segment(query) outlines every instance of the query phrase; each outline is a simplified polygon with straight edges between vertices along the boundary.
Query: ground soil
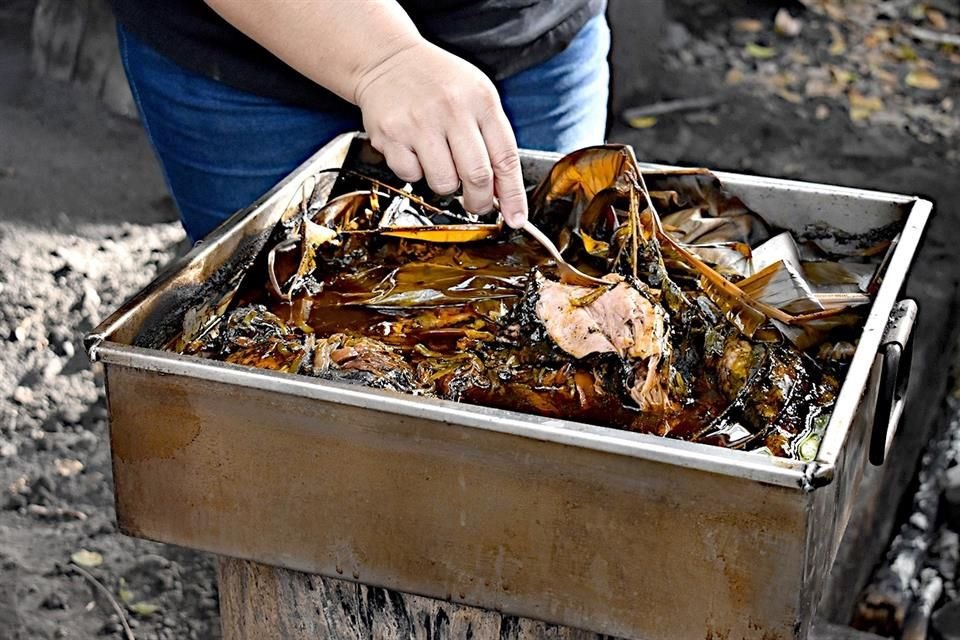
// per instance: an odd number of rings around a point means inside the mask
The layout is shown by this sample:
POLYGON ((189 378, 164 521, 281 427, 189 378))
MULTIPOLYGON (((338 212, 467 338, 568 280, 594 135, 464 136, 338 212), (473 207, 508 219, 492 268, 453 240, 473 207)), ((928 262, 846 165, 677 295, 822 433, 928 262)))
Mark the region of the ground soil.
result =
MULTIPOLYGON (((0 547, 0 638, 85 638, 123 634, 110 602, 70 566, 71 556, 81 550, 96 552, 103 560, 88 572, 120 600, 138 638, 211 638, 219 635, 213 561, 205 554, 125 537, 117 532, 113 507, 106 409, 100 372, 86 361, 81 336, 152 277, 159 267, 184 248, 183 234, 153 158, 138 124, 109 115, 83 92, 29 75, 28 35, 31 1, 17 0, 0 8, 0 547)), ((664 41, 664 68, 659 99, 685 98, 716 92, 724 97, 711 109, 663 116, 639 130, 617 122, 610 139, 633 143, 642 159, 921 194, 936 200, 938 211, 907 289, 923 306, 921 333, 926 337, 917 354, 921 379, 936 385, 946 364, 943 346, 950 341, 958 274, 956 247, 960 245, 960 159, 949 126, 957 111, 946 110, 947 123, 922 127, 911 120, 852 120, 845 95, 796 100, 776 83, 729 83, 726 73, 735 66, 720 44, 741 48, 732 19, 748 15, 769 25, 778 5, 787 4, 808 23, 796 45, 816 52, 822 45, 820 18, 791 3, 755 2, 668 2, 674 23, 664 41)), ((936 58, 933 67, 946 84, 938 100, 956 89, 957 70, 948 58, 936 58)), ((742 71, 748 78, 763 73, 746 60, 742 71)), ((894 115, 907 108, 894 100, 894 115)))

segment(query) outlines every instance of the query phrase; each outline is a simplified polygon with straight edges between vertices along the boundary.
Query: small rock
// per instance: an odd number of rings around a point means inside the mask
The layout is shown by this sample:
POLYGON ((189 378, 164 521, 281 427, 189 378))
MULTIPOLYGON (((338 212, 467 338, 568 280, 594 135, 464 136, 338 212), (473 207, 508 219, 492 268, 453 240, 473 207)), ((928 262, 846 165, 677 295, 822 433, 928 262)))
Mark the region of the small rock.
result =
POLYGON ((15 456, 18 452, 18 448, 16 444, 12 442, 0 439, 0 458, 6 458, 15 456))
POLYGON ((80 424, 83 418, 83 407, 76 403, 72 403, 62 408, 60 416, 64 424, 74 425, 76 424, 80 424))
POLYGON ((55 272, 66 268, 78 274, 89 275, 96 270, 95 259, 86 248, 75 247, 60 247, 55 251, 55 255, 63 259, 63 264, 58 266, 55 272))
POLYGON ((50 383, 62 372, 63 365, 58 357, 51 357, 43 369, 41 376, 44 382, 50 383))
POLYGON ((31 491, 31 485, 28 476, 24 474, 20 476, 8 486, 8 491, 13 494, 22 495, 28 495, 31 491))
POLYGON ((46 418, 42 424, 41 427, 45 432, 54 433, 62 431, 62 426, 60 416, 52 415, 46 418))
POLYGON ((101 627, 100 634, 103 635, 112 635, 122 632, 123 628, 119 621, 108 621, 101 627))
POLYGON ((99 439, 95 434, 89 431, 82 431, 77 436, 75 440, 69 444, 69 448, 73 450, 81 450, 92 451, 98 446, 99 439))
POLYGON ((21 385, 16 388, 11 398, 20 405, 25 405, 29 404, 33 401, 34 395, 32 389, 26 386, 21 385))
POLYGON ((802 22, 798 19, 793 17, 786 8, 780 8, 775 17, 774 24, 775 30, 778 34, 789 37, 795 37, 799 35, 802 29, 802 22))
POLYGON ((45 597, 41 604, 42 608, 50 610, 63 610, 68 608, 67 599, 63 594, 57 591, 53 591, 45 597))
POLYGON ((23 342, 25 341, 29 334, 30 324, 32 323, 31 318, 28 317, 19 323, 12 333, 11 337, 12 341, 23 342))
POLYGON ((98 321, 100 314, 101 298, 93 286, 85 282, 83 288, 83 295, 81 303, 81 310, 87 320, 94 324, 98 321))
POLYGON ((63 477, 71 477, 76 475, 82 471, 84 467, 83 463, 78 460, 72 459, 56 459, 54 462, 55 469, 58 474, 63 477))
POLYGON ((58 355, 70 357, 74 349, 74 345, 72 343, 73 335, 69 328, 63 325, 51 327, 48 334, 48 341, 51 347, 58 355), (70 353, 66 353, 69 348, 70 353))

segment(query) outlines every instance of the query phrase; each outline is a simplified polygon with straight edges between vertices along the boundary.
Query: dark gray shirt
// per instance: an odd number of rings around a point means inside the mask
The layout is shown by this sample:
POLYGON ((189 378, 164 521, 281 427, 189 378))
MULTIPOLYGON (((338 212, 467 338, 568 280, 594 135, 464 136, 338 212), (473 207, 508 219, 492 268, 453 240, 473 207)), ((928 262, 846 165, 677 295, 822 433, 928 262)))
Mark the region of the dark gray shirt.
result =
MULTIPOLYGON (((339 111, 350 110, 351 106, 298 73, 223 20, 201 0, 112 0, 116 16, 123 27, 181 66, 234 87, 291 104, 339 111)), ((398 0, 427 39, 477 65, 496 81, 542 62, 565 48, 588 20, 604 10, 607 0, 398 0)))

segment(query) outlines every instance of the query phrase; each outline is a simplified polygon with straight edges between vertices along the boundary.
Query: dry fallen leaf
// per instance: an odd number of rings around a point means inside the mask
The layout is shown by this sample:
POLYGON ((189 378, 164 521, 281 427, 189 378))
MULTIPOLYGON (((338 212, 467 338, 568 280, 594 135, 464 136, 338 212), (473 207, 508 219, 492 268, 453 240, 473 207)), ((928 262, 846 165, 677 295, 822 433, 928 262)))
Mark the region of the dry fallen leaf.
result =
POLYGON ((902 61, 917 61, 918 56, 915 50, 912 46, 905 44, 901 44, 897 49, 895 53, 896 58, 902 61))
POLYGON ((102 555, 98 552, 82 549, 71 554, 71 561, 80 566, 86 568, 94 568, 100 566, 103 561, 102 555))
POLYGON ((138 615, 146 617, 151 615, 160 609, 159 605, 154 604, 143 601, 129 605, 129 609, 138 615))
POLYGON ((929 71, 921 70, 913 70, 906 75, 905 82, 908 86, 924 90, 936 90, 942 87, 938 78, 929 71))
POLYGON ((733 25, 736 30, 747 33, 756 33, 762 31, 764 26, 762 22, 756 19, 740 18, 733 21, 733 25))
POLYGON ((865 96, 855 91, 851 91, 848 96, 850 107, 850 114, 851 120, 857 122, 866 120, 870 118, 871 114, 883 110, 884 106, 883 102, 879 97, 873 96, 865 96))
POLYGON ((644 116, 642 117, 634 117, 629 120, 629 124, 632 128, 639 129, 647 129, 655 126, 657 122, 657 118, 652 116, 644 116))
POLYGON ((879 97, 873 96, 866 96, 855 91, 851 91, 849 94, 849 101, 851 106, 854 107, 866 109, 872 111, 878 111, 883 109, 883 102, 879 97))
POLYGON ((835 66, 831 65, 829 69, 835 83, 841 86, 846 86, 852 83, 856 78, 855 74, 848 70, 835 66))
POLYGON ((795 104, 801 104, 803 101, 803 96, 795 92, 784 88, 776 90, 776 95, 777 95, 786 101, 795 104))
POLYGON ((933 28, 942 31, 947 31, 949 27, 948 23, 943 13, 938 10, 930 8, 926 8, 926 17, 933 28))
POLYGON ((745 52, 750 56, 757 59, 769 59, 776 56, 776 49, 750 42, 745 47, 745 52))
POLYGON ((72 459, 54 459, 54 465, 57 473, 63 477, 71 477, 82 471, 84 467, 83 463, 78 460, 72 459))
POLYGON ((780 8, 775 16, 774 25, 775 30, 778 34, 790 37, 795 37, 799 35, 802 29, 802 22, 798 19, 793 17, 788 10, 784 8, 780 8))
POLYGON ((895 87, 898 83, 898 77, 896 74, 877 66, 870 66, 870 75, 889 87, 895 87))
POLYGON ((120 579, 120 586, 118 590, 118 595, 124 604, 128 605, 134 600, 135 594, 127 587, 125 579, 122 576, 120 579))
POLYGON ((864 38, 864 44, 869 48, 875 48, 890 41, 891 37, 890 30, 885 27, 876 28, 864 38))
POLYGON ((8 486, 9 492, 16 495, 29 493, 30 489, 29 479, 27 475, 21 475, 8 486))
POLYGON ((832 19, 839 22, 845 20, 847 17, 846 13, 843 8, 842 8, 833 2, 828 1, 824 3, 823 8, 827 15, 832 19))
POLYGON ((831 44, 828 50, 830 55, 837 56, 843 55, 846 51, 846 44, 843 34, 837 26, 833 24, 828 24, 828 29, 831 35, 831 44))

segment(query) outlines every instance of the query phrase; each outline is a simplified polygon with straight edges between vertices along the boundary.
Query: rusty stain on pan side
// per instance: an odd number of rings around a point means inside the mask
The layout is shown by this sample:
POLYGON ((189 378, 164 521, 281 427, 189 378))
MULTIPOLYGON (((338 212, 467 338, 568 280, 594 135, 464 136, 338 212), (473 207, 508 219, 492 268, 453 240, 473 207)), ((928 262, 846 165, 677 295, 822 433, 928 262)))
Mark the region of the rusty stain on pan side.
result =
POLYGON ((762 639, 766 633, 790 638, 797 618, 804 557, 806 492, 501 433, 461 430, 446 424, 176 376, 113 367, 110 373, 118 508, 125 532, 293 569, 348 579, 629 638, 661 639, 702 636, 706 628, 730 630, 730 637, 762 639))

